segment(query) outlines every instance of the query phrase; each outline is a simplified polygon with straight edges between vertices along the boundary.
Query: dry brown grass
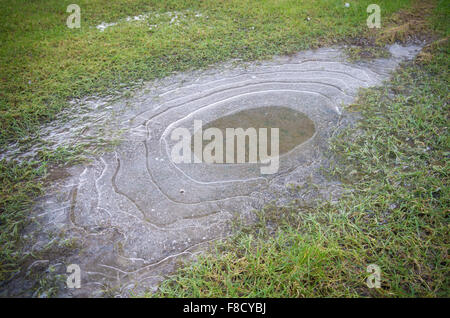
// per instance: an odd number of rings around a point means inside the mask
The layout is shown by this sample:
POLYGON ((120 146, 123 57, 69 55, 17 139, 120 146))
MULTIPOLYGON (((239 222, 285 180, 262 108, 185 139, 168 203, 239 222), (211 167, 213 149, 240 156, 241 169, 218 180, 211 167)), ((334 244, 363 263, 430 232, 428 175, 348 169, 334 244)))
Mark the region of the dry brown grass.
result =
POLYGON ((428 35, 428 24, 427 17, 430 16, 436 5, 435 0, 419 0, 414 3, 413 8, 406 10, 401 10, 395 14, 387 21, 388 25, 386 28, 383 28, 375 35, 377 44, 384 44, 397 42, 405 42, 410 39, 422 37, 428 35))
POLYGON ((436 49, 440 47, 444 47, 448 42, 449 41, 449 37, 445 37, 445 38, 440 39, 429 44, 425 46, 416 58, 416 63, 421 64, 425 64, 431 61, 433 57, 433 55, 436 49))

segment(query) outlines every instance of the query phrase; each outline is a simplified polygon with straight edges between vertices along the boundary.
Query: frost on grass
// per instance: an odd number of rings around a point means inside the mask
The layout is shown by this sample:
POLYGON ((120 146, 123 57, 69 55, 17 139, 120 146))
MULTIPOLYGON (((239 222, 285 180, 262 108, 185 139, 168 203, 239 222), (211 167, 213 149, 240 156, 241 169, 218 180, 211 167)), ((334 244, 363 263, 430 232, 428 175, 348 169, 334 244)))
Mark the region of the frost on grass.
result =
POLYGON ((191 19, 203 17, 203 14, 199 12, 190 10, 185 10, 181 11, 170 11, 162 13, 157 13, 151 12, 138 15, 134 16, 129 16, 123 19, 121 19, 115 22, 103 22, 95 27, 101 32, 102 32, 107 28, 117 25, 126 23, 147 22, 150 29, 154 29, 162 25, 178 25, 182 21, 187 21, 191 19))

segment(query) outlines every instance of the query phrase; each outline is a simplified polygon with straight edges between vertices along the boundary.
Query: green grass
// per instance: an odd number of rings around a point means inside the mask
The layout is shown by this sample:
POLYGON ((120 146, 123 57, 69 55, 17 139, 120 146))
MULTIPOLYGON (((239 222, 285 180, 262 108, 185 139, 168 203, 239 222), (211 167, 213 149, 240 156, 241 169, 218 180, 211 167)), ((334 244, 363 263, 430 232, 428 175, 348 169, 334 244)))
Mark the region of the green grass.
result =
MULTIPOLYGON (((38 139, 37 128, 44 123, 50 121, 67 106, 70 99, 84 96, 111 94, 124 87, 137 86, 140 81, 163 77, 177 71, 202 68, 215 63, 232 59, 247 60, 263 59, 275 54, 287 54, 299 50, 333 43, 360 35, 365 30, 366 8, 372 1, 366 0, 353 3, 351 8, 344 8, 342 1, 322 0, 318 1, 302 0, 269 1, 213 0, 200 1, 194 0, 109 0, 93 1, 81 0, 76 2, 81 8, 81 29, 66 28, 66 7, 74 1, 46 0, 27 1, 23 0, 2 1, 0 5, 1 17, 0 25, 0 151, 7 149, 9 143, 19 141, 24 149, 38 139), (138 23, 124 23, 124 18, 149 12, 148 20, 138 23), (176 11, 184 15, 177 24, 169 24, 171 17, 163 13, 176 11), (101 32, 95 28, 100 22, 122 22, 101 32), (150 30, 149 25, 158 24, 157 28, 150 30)), ((18 270, 20 261, 17 244, 33 199, 41 193, 41 179, 49 165, 64 164, 81 149, 72 148, 54 152, 44 151, 30 162, 23 163, 0 161, 0 282, 18 270)), ((394 12, 409 5, 409 0, 389 1, 380 1, 383 16, 388 17, 394 12)))
POLYGON ((64 148, 57 148, 56 150, 50 151, 44 149, 39 152, 34 160, 21 162, 1 160, 0 163, 0 282, 4 281, 16 273, 19 269, 19 265, 29 257, 34 257, 31 255, 23 255, 20 251, 20 243, 24 243, 22 236, 22 229, 27 223, 27 216, 35 198, 44 192, 43 182, 49 167, 66 164, 71 164, 79 162, 83 160, 82 149, 75 147, 70 149, 64 148))
POLYGON ((446 297, 450 295, 448 251, 449 247, 449 197, 448 176, 449 172, 448 99, 449 45, 439 50, 431 63, 425 66, 409 66, 399 71, 391 84, 385 88, 366 91, 356 105, 364 117, 358 128, 364 131, 357 135, 357 129, 349 129, 334 142, 334 151, 341 156, 341 163, 332 172, 345 181, 349 190, 337 204, 326 203, 308 211, 293 205, 288 208, 268 207, 262 214, 261 221, 255 228, 246 230, 218 246, 216 252, 204 256, 196 263, 183 269, 175 276, 164 282, 157 296, 166 297, 314 297, 327 296, 334 297, 349 296, 446 297), (373 263, 381 267, 382 289, 368 289, 365 283, 367 266, 373 263), (266 227, 268 223, 277 223, 279 228, 275 235, 270 235, 266 227), (398 94, 389 98, 390 89, 398 94))
MULTIPOLYGON (((276 54, 287 54, 304 49, 331 44, 363 35, 368 31, 365 24, 367 14, 365 9, 371 0, 352 1, 352 8, 343 8, 344 1, 324 0, 272 0, 268 1, 214 0, 199 1, 193 0, 124 0, 77 1, 82 14, 81 29, 68 29, 65 24, 68 14, 65 7, 74 1, 45 0, 27 1, 1 0, 0 5, 2 16, 0 24, 0 151, 4 151, 11 142, 21 141, 25 146, 37 139, 37 127, 52 120, 68 103, 70 99, 84 96, 111 94, 125 87, 136 86, 142 81, 163 77, 178 71, 201 68, 229 59, 250 60, 264 59, 276 54), (123 18, 149 12, 151 18, 141 23, 124 23, 123 18), (170 24, 170 17, 163 14, 167 11, 184 13, 178 24, 170 24), (100 22, 123 22, 100 33, 95 27, 100 22), (151 24, 158 24, 157 28, 150 30, 151 24)), ((31 161, 22 163, 7 161, 0 161, 0 281, 4 281, 18 270, 22 257, 19 252, 21 233, 34 198, 42 192, 42 178, 49 166, 69 163, 81 151, 77 147, 50 152, 43 151, 31 161)), ((288 264, 288 256, 310 268, 309 277, 316 280, 325 277, 320 265, 327 265, 327 258, 342 257, 342 249, 325 250, 319 245, 305 246, 304 252, 292 251, 285 255, 288 264), (302 257, 306 252, 317 255, 317 259, 302 257)), ((410 7, 411 0, 379 1, 384 21, 388 21, 393 12, 410 7)), ((293 244, 298 246, 301 242, 311 242, 305 237, 294 238, 292 228, 285 228, 287 234, 278 238, 280 244, 293 244)), ((243 237, 239 244, 244 250, 249 237, 243 237)), ((446 27, 446 16, 438 21, 446 27)), ((300 268, 295 262, 290 262, 292 269, 300 268)), ((337 269, 331 269, 329 276, 333 278, 337 269)), ((268 295, 276 291, 261 288, 268 295)), ((273 249, 273 257, 281 257, 273 249)), ((286 284, 285 290, 295 290, 286 284)), ((343 217, 341 225, 346 225, 343 217)), ((268 277, 277 278, 267 273, 268 277)), ((217 290, 212 295, 221 293, 217 290)))
MULTIPOLYGON (((252 60, 270 57, 274 54, 288 54, 298 50, 337 42, 345 38, 359 36, 366 29, 366 9, 371 0, 352 2, 351 8, 345 8, 342 1, 328 0, 311 1, 288 0, 280 1, 232 0, 182 1, 178 0, 78 1, 81 11, 81 29, 68 29, 65 24, 68 14, 65 7, 74 1, 47 0, 33 1, 1 1, 0 40, 2 44, 0 48, 0 149, 20 137, 27 136, 42 122, 50 120, 67 105, 68 99, 94 94, 107 94, 136 81, 165 77, 175 71, 206 67, 211 64, 232 59, 252 60), (100 32, 94 27, 102 22, 115 22, 130 16, 151 12, 149 19, 141 23, 122 23, 100 32), (169 24, 171 18, 161 13, 178 11, 185 15, 178 24, 169 24), (150 30, 151 24, 158 24, 157 28, 150 30), (196 13, 201 13, 202 17, 195 17, 196 13)), ((409 0, 387 1, 377 1, 381 6, 383 16, 387 16, 409 4, 409 0)))
MULTIPOLYGON (((155 297, 419 297, 446 297, 450 296, 449 237, 449 204, 450 197, 448 184, 450 139, 448 134, 450 45, 447 41, 433 48, 431 59, 424 64, 409 63, 396 72, 391 82, 380 88, 365 90, 350 111, 360 111, 363 119, 357 127, 349 128, 332 142, 332 151, 340 158, 338 164, 330 170, 331 175, 342 180, 347 191, 336 205, 325 202, 312 209, 305 209, 294 204, 284 208, 269 206, 260 213, 260 222, 252 227, 243 229, 230 239, 218 244, 212 252, 201 256, 196 263, 182 267, 177 274, 166 280, 155 297), (381 289, 369 289, 365 283, 368 276, 366 269, 369 264, 377 264, 381 269, 381 289), (278 230, 272 234, 267 224, 278 224, 278 230)), ((443 36, 448 36, 448 8, 437 7, 434 21, 443 36)))

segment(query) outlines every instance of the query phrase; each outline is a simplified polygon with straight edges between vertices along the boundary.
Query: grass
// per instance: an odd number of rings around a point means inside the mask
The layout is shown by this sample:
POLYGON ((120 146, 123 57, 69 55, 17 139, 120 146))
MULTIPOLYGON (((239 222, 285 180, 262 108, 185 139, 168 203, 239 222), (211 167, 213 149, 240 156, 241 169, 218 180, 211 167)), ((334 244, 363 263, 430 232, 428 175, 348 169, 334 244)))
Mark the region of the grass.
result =
POLYGON ((355 297, 361 296, 400 297, 446 297, 450 295, 448 252, 449 246, 449 202, 448 173, 449 139, 447 130, 449 109, 448 103, 449 44, 438 49, 432 61, 423 66, 409 66, 399 71, 391 84, 381 89, 367 90, 356 105, 364 117, 358 128, 349 130, 334 141, 334 149, 341 157, 341 162, 332 173, 344 180, 349 190, 336 205, 325 203, 311 210, 305 210, 294 205, 287 208, 268 207, 264 212, 260 222, 255 228, 246 230, 218 246, 216 252, 203 256, 193 265, 181 269, 177 275, 164 282, 156 297, 355 297), (367 276, 366 267, 373 263, 381 267, 382 289, 368 289, 365 283, 367 276), (273 236, 266 225, 273 223, 278 224, 279 229, 273 236), (388 96, 391 91, 396 91, 395 97, 388 96), (362 133, 357 134, 357 129, 362 129, 362 133))
MULTIPOLYGON (((193 0, 109 0, 93 1, 81 0, 76 2, 81 8, 81 29, 68 29, 65 24, 68 14, 65 8, 74 1, 44 0, 33 1, 13 0, 0 2, 2 17, 0 24, 0 150, 5 151, 10 143, 19 142, 27 145, 39 138, 37 127, 54 119, 57 114, 68 106, 71 99, 85 96, 114 94, 125 87, 138 87, 140 82, 163 77, 175 72, 201 68, 232 59, 247 61, 267 58, 275 54, 286 54, 313 47, 328 45, 363 36, 370 36, 365 23, 367 15, 366 8, 371 0, 351 2, 351 8, 344 8, 344 2, 328 0, 313 1, 309 0, 262 1, 216 0, 197 1, 193 0), (126 23, 125 17, 148 13, 148 18, 142 22, 126 23), (103 22, 118 22, 117 25, 100 32, 95 26, 103 22), (172 23, 168 12, 178 12, 178 23, 172 23), (149 28, 157 23, 157 28, 149 28)), ((81 152, 76 146, 52 151, 43 151, 28 162, 0 161, 0 281, 4 281, 17 272, 23 260, 19 250, 22 229, 34 198, 41 194, 43 178, 49 166, 67 164, 81 152)), ((411 0, 377 1, 382 9, 383 23, 404 24, 403 18, 394 14, 410 8, 411 0)), ((400 30, 386 30, 388 41, 403 36, 411 25, 400 30)), ((322 253, 313 249, 311 253, 322 253)))
POLYGON ((388 58, 390 57, 390 53, 385 46, 369 46, 365 47, 357 46, 353 46, 351 47, 345 48, 345 52, 347 56, 350 61, 354 62, 366 59, 388 58))
MULTIPOLYGON (((232 59, 245 60, 263 59, 275 54, 288 54, 299 50, 333 43, 360 35, 365 30, 366 8, 370 0, 359 1, 348 8, 338 1, 324 0, 317 1, 303 0, 270 1, 240 0, 215 1, 178 0, 76 1, 81 9, 81 29, 69 29, 65 23, 68 15, 65 8, 74 1, 46 0, 28 1, 26 0, 0 1, 1 18, 0 26, 0 151, 5 151, 10 143, 19 142, 24 150, 39 138, 39 126, 54 119, 59 112, 68 106, 71 99, 85 96, 114 94, 125 87, 138 86, 140 82, 162 77, 177 71, 202 68, 215 63, 232 59), (141 22, 126 23, 126 17, 148 13, 148 18, 141 22), (103 22, 118 22, 116 25, 101 32, 94 27, 103 22), (178 23, 172 23, 168 12, 178 12, 178 23), (150 29, 156 23, 158 27, 150 29)), ((64 164, 71 158, 70 153, 78 153, 80 149, 69 146, 54 152, 45 151, 28 162, 0 161, 0 281, 4 281, 18 270, 21 257, 17 245, 21 239, 20 235, 33 199, 42 192, 42 180, 49 165, 64 164)), ((409 6, 410 0, 389 1, 380 1, 383 16, 389 17, 392 13, 409 6)))
MULTIPOLYGON (((39 125, 52 119, 73 98, 89 95, 100 95, 109 94, 132 83, 166 76, 176 71, 205 67, 215 63, 232 59, 249 60, 267 58, 275 54, 287 54, 304 49, 338 42, 344 39, 357 36, 366 30, 367 7, 372 1, 364 0, 353 2, 351 8, 345 8, 342 1, 326 0, 315 1, 305 0, 265 1, 217 0, 197 1, 179 0, 77 1, 81 9, 81 29, 69 29, 65 24, 68 15, 65 8, 74 1, 47 0, 34 1, 17 0, 1 2, 2 18, 0 22, 0 66, 0 150, 21 137, 27 137, 39 125), (149 12, 149 17, 143 22, 127 23, 123 21, 127 16, 132 16, 149 12), (101 22, 122 22, 101 32, 94 27, 101 22), (164 12, 178 12, 178 23, 170 23, 171 18, 164 12), (159 25, 151 30, 149 25, 159 25)), ((386 1, 379 1, 383 16, 388 16, 409 4, 410 0, 386 1)))
POLYGON ((53 151, 41 150, 33 160, 20 162, 4 160, 0 161, 0 282, 4 281, 16 274, 19 269, 19 265, 32 255, 22 255, 20 251, 20 243, 23 243, 22 232, 23 227, 27 224, 27 216, 35 198, 43 193, 45 178, 49 167, 65 164, 72 164, 83 160, 81 154, 82 150, 76 147, 71 149, 63 148, 59 148, 53 151))
POLYGON ((438 41, 428 47, 428 59, 403 66, 384 87, 365 90, 348 111, 359 111, 363 118, 357 127, 349 128, 333 141, 332 150, 339 158, 339 163, 330 171, 331 175, 342 180, 347 190, 338 203, 323 202, 313 209, 305 209, 294 204, 288 207, 269 206, 260 213, 260 222, 251 228, 245 228, 228 240, 218 244, 213 252, 201 256, 196 263, 181 268, 178 273, 165 281, 156 295, 147 295, 154 297, 395 297, 446 297, 450 296, 449 246, 449 189, 448 185, 450 140, 448 135, 449 105, 449 59, 450 47, 448 39, 448 7, 438 7, 434 16, 434 24, 446 41, 438 41), (369 264, 377 264, 381 269, 381 289, 369 289, 366 284, 369 273, 365 270, 369 264), (275 222, 279 229, 274 233, 270 230, 275 222))

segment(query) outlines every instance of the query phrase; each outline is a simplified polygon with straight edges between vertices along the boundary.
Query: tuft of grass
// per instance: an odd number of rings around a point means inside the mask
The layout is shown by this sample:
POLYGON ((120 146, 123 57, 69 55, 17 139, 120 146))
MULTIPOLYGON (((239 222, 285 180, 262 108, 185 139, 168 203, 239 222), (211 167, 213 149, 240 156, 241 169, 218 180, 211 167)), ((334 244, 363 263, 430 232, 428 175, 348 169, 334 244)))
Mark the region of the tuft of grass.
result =
POLYGON ((381 44, 398 42, 404 42, 410 39, 423 37, 429 29, 429 21, 426 19, 431 17, 433 10, 437 7, 442 13, 448 10, 449 3, 441 0, 436 3, 432 1, 416 1, 410 9, 406 10, 404 9, 400 10, 387 19, 387 26, 376 33, 376 43, 381 44))
MULTIPOLYGON (((391 16, 382 18, 382 27, 379 29, 367 29, 363 37, 359 37, 347 41, 351 45, 345 49, 348 59, 354 62, 362 60, 381 58, 388 58, 390 54, 385 45, 397 42, 403 43, 414 41, 420 41, 431 42, 434 35, 433 30, 441 29, 441 32, 448 32, 448 30, 443 30, 441 25, 450 10, 449 3, 441 0, 442 1, 414 1, 411 6, 394 13, 391 16), (434 21, 430 21, 435 17, 434 21), (442 21, 437 23, 435 21, 442 21)), ((422 53, 422 58, 426 58, 426 48, 422 53)))
MULTIPOLYGON (((269 207, 261 212, 260 222, 254 227, 245 229, 217 246, 215 250, 200 257, 196 263, 183 267, 174 275, 162 283, 158 292, 153 297, 414 297, 446 297, 450 296, 449 237, 449 158, 450 140, 448 132, 449 110, 448 75, 450 46, 447 41, 438 41, 429 49, 430 59, 420 63, 410 63, 399 69, 384 87, 365 90, 350 110, 361 112, 363 120, 356 127, 347 129, 332 142, 332 150, 340 158, 339 163, 330 171, 331 175, 342 180, 347 190, 338 203, 325 202, 309 209, 293 205, 286 207, 269 207), (370 289, 366 284, 369 264, 377 264, 381 270, 381 289, 370 289), (278 230, 272 231, 274 221, 278 226, 278 230)), ((448 31, 448 25, 437 19, 438 28, 444 36, 448 31)))
POLYGON ((25 242, 22 237, 22 230, 28 223, 28 215, 36 197, 42 194, 45 186, 46 179, 48 176, 48 169, 58 165, 78 163, 85 159, 81 154, 82 150, 76 147, 71 149, 61 148, 52 151, 42 150, 38 153, 35 160, 19 162, 15 161, 0 160, 0 283, 5 281, 20 271, 20 266, 28 256, 22 254, 20 250, 21 244, 25 242))
POLYGON ((0 240, 1 244, 0 249, 0 281, 3 281, 13 274, 17 272, 18 263, 21 257, 18 247, 21 231, 25 223, 27 217, 27 213, 32 203, 34 198, 40 194, 42 190, 42 184, 34 181, 43 174, 43 166, 35 162, 27 162, 19 164, 15 162, 7 162, 3 159, 0 163, 0 189, 1 193, 0 200, 0 240))
POLYGON ((345 52, 347 55, 349 60, 353 62, 366 59, 389 58, 390 54, 386 47, 382 46, 354 46, 345 48, 345 52))

